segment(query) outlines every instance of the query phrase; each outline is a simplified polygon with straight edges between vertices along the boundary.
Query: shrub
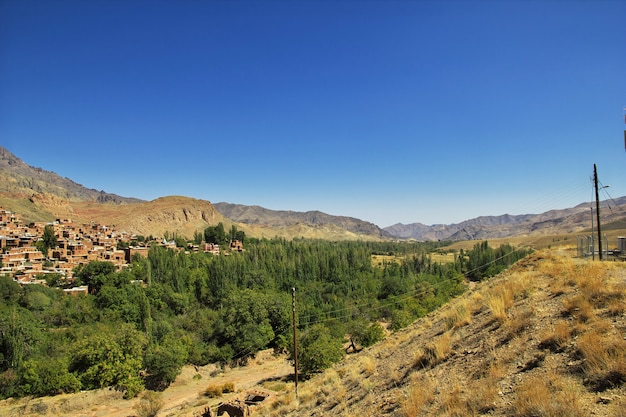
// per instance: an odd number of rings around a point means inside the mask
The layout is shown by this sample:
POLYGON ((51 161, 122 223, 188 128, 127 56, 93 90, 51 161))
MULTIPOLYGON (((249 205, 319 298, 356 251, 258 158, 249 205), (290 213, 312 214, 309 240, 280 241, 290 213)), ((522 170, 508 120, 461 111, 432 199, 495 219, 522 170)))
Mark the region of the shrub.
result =
POLYGON ((235 392, 235 386, 233 382, 226 382, 222 384, 213 384, 208 386, 204 391, 204 395, 208 397, 213 398, 221 397, 223 394, 235 392))
POLYGON ((223 394, 223 390, 221 385, 209 385, 204 391, 204 395, 210 398, 214 398, 221 397, 223 394))
POLYGON ((138 417, 155 417, 163 405, 162 394, 160 393, 148 390, 144 392, 139 401, 134 407, 138 414, 138 417))

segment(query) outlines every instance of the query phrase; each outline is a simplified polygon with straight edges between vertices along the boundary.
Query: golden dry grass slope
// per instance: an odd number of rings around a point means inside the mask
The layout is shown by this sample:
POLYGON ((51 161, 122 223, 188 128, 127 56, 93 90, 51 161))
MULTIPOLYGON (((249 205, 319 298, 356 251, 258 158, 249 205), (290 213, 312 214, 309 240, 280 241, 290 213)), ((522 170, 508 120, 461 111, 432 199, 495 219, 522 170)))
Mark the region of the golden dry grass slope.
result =
POLYGON ((258 416, 424 416, 626 416, 626 264, 580 260, 549 250, 542 250, 517 263, 512 269, 489 281, 475 285, 462 296, 404 330, 391 335, 383 342, 350 356, 326 372, 300 384, 297 400, 292 386, 253 412, 258 416))

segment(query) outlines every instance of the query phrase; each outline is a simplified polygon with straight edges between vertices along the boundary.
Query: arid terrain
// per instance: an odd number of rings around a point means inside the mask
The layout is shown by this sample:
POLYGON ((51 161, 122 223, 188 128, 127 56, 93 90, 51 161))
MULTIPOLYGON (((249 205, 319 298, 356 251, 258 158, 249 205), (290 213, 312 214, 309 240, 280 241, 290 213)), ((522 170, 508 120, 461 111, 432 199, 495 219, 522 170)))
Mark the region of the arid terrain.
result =
MULTIPOLYGON (((293 365, 286 360, 285 356, 275 356, 272 351, 263 351, 246 366, 232 368, 209 365, 202 367, 186 366, 175 382, 159 395, 163 405, 160 407, 159 416, 193 416, 208 407, 215 408, 218 403, 239 396, 252 389, 260 389, 270 394, 274 391, 264 388, 269 382, 287 378, 293 374, 293 365), (203 394, 207 387, 232 382, 235 391, 218 398, 212 398, 203 394)), ((122 417, 141 415, 142 396, 131 400, 123 400, 121 392, 108 389, 49 397, 0 401, 0 417, 29 416, 122 417)))
MULTIPOLYGON (((306 238, 332 240, 356 240, 413 239, 421 241, 456 241, 487 240, 520 236, 545 236, 559 234, 581 234, 590 233, 589 203, 582 203, 574 207, 537 214, 483 216, 454 224, 437 224, 428 226, 420 223, 397 224, 383 228, 366 221, 350 217, 326 214, 315 210, 304 212, 285 210, 271 210, 258 206, 251 206, 229 203, 218 203, 182 196, 164 196, 150 202, 87 188, 53 172, 30 166, 0 145, 0 207, 19 213, 24 222, 41 221, 50 222, 56 219, 70 219, 77 223, 98 223, 115 227, 119 230, 146 236, 160 236, 166 233, 188 238, 210 226, 222 222, 227 229, 234 224, 249 237, 266 238, 279 237, 289 239, 302 237, 306 238)), ((606 231, 626 228, 626 196, 601 202, 602 220, 606 231)))
MULTIPOLYGON (((626 416, 626 264, 619 262, 603 262, 574 258, 575 251, 562 247, 538 250, 492 280, 469 285, 465 293, 442 308, 417 321, 407 328, 387 336, 385 340, 356 354, 350 354, 332 368, 299 384, 297 398, 294 388, 291 365, 283 358, 264 352, 247 366, 220 371, 215 365, 199 369, 185 368, 175 383, 161 394, 162 404, 158 416, 180 417, 197 415, 207 406, 214 408, 219 402, 242 396, 250 389, 260 389, 273 395, 252 410, 252 415, 263 416, 416 416, 425 415, 440 416, 626 416), (219 398, 208 398, 204 394, 207 387, 232 382, 236 391, 219 398)), ((7 400, 0 403, 0 416, 75 416, 110 417, 140 415, 142 399, 123 400, 119 392, 106 390, 38 399, 7 400)))

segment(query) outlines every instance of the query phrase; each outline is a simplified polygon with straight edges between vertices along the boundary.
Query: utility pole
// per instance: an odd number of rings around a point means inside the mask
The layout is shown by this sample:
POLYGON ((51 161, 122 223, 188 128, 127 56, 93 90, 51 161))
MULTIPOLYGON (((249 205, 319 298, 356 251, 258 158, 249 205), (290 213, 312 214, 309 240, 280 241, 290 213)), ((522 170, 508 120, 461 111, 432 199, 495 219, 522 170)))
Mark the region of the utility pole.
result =
POLYGON ((293 322, 293 344, 294 348, 293 352, 294 360, 294 370, 295 392, 295 396, 298 400, 298 362, 297 345, 296 322, 296 291, 295 287, 292 287, 292 300, 293 322))
POLYGON ((595 189, 596 207, 596 214, 597 228, 598 238, 599 258, 600 262, 603 259, 602 254, 602 240, 600 220, 600 208, 599 197, 598 180, 596 164, 594 164, 594 185, 595 189))

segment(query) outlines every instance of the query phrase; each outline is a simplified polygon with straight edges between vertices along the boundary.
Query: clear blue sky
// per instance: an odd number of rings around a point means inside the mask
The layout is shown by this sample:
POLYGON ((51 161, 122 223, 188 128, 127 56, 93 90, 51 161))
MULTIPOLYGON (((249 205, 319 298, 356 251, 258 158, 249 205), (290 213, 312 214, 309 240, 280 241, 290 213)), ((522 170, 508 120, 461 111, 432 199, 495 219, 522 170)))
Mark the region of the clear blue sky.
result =
POLYGON ((626 155, 623 137, 626 96, 626 1, 349 1, 270 1, 0 0, 0 144, 29 164, 53 171, 91 188, 149 200, 171 194, 285 210, 315 210, 360 218, 383 227, 398 223, 454 223, 483 215, 540 213, 551 209, 570 207, 592 199, 591 174, 597 163, 601 184, 610 184, 609 197, 626 196, 626 155))

